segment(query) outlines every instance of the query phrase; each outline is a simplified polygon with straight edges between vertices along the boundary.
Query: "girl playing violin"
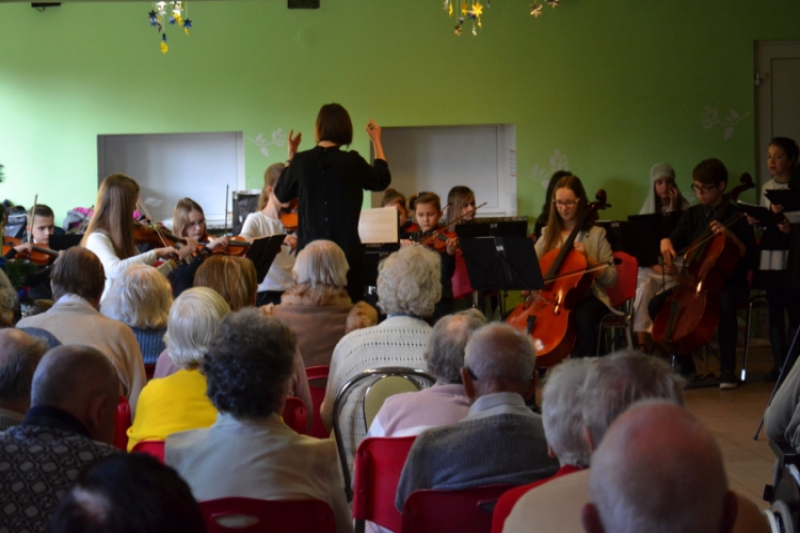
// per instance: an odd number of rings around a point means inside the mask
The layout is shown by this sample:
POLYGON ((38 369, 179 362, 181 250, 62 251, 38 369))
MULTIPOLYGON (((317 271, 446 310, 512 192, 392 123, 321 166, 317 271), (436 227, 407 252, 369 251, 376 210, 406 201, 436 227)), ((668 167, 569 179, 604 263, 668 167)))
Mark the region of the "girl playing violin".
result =
POLYGON ((259 283, 256 305, 260 307, 269 303, 280 304, 283 292, 295 285, 292 271, 295 261, 295 256, 290 253, 297 249, 297 237, 293 235, 288 235, 287 229, 281 221, 281 208, 288 208, 291 202, 281 202, 274 196, 274 191, 284 169, 284 164, 278 162, 268 167, 264 175, 265 184, 259 200, 259 208, 257 212, 248 214, 244 222, 240 235, 248 241, 271 236, 285 234, 283 245, 263 280, 259 283))
POLYGON ((178 249, 172 246, 165 246, 142 253, 138 252, 134 238, 134 228, 135 222, 132 215, 136 207, 140 189, 135 180, 123 174, 112 174, 105 179, 99 188, 95 211, 80 245, 85 247, 97 255, 103 265, 106 278, 104 297, 113 280, 122 275, 130 264, 143 264, 152 265, 160 259, 167 260, 157 269, 167 276, 178 266, 175 258, 182 261, 191 255, 197 247, 197 242, 193 239, 187 239, 187 244, 178 249))
MULTIPOLYGON (((459 241, 455 235, 445 231, 445 226, 438 224, 443 214, 439 196, 432 192, 421 192, 416 198, 414 206, 416 223, 419 227, 419 232, 414 236, 416 241, 432 248, 440 254, 441 262, 441 272, 442 294, 441 298, 435 306, 432 322, 454 311, 454 306, 451 279, 455 270, 455 255, 459 241)), ((403 240, 400 245, 406 246, 414 243, 408 240, 403 240)))
POLYGON ((445 224, 449 231, 455 231, 455 224, 466 224, 474 221, 476 212, 476 202, 474 192, 468 187, 460 185, 454 187, 449 191, 445 224))
MULTIPOLYGON (((574 307, 576 339, 573 355, 579 357, 595 356, 597 352, 597 329, 602 318, 609 313, 609 299, 605 289, 616 284, 617 272, 613 265, 612 249, 606 238, 606 230, 594 225, 591 216, 586 218, 574 242, 574 249, 587 257, 587 268, 596 267, 604 263, 608 265, 594 272, 595 279, 589 294, 574 307)), ((536 241, 535 248, 538 258, 543 257, 547 252, 561 248, 562 244, 576 227, 583 214, 588 208, 587 196, 579 177, 570 175, 560 178, 554 187, 554 193, 547 225, 543 229, 542 237, 536 241)))
POLYGON ((187 197, 178 201, 173 212, 173 234, 179 237, 196 241, 205 244, 197 250, 193 260, 187 263, 182 261, 170 275, 170 280, 173 287, 174 298, 179 296, 183 291, 192 287, 196 271, 205 259, 215 251, 227 247, 228 240, 225 235, 211 240, 207 232, 205 215, 202 207, 193 200, 187 197))

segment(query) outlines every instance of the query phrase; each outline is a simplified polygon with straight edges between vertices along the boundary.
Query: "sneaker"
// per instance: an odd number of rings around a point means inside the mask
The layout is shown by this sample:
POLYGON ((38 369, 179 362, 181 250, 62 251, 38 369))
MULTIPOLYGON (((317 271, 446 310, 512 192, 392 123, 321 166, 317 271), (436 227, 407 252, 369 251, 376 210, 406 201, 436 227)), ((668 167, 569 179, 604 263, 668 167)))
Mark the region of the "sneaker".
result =
POLYGON ((738 379, 736 377, 735 372, 731 371, 722 371, 720 379, 720 390, 730 390, 737 389, 739 385, 738 379))

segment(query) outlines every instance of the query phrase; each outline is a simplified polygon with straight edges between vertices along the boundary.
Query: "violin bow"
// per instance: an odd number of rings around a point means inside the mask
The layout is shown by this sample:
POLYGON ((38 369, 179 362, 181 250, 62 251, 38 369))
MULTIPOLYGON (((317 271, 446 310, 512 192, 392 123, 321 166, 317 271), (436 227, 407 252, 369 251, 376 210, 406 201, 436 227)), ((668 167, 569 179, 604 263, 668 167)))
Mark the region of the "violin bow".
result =
POLYGON ((145 215, 149 222, 148 226, 151 226, 158 236, 161 242, 164 247, 168 247, 164 238, 157 224, 156 224, 143 199, 139 196, 137 200, 137 204, 139 208, 145 215))
POLYGON ((223 235, 227 236, 227 229, 228 216, 227 208, 228 210, 229 189, 229 185, 226 184, 225 206, 223 211, 224 223, 223 235))
POLYGON ((35 217, 35 213, 38 202, 38 194, 36 194, 31 212, 31 220, 28 222, 30 229, 28 233, 28 242, 33 245, 33 232, 35 217))

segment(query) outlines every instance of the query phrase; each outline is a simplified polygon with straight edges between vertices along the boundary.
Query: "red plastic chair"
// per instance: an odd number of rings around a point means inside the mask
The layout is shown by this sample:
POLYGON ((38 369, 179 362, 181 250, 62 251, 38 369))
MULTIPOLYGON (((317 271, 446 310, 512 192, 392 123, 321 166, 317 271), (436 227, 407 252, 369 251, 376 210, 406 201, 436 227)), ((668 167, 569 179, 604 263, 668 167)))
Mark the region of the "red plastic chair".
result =
POLYGON ((312 427, 309 435, 318 438, 330 438, 330 431, 326 430, 324 425, 320 416, 321 405, 324 400, 329 372, 330 367, 326 365, 321 365, 306 368, 307 377, 312 398, 314 411, 312 427))
POLYGON ((132 424, 131 411, 128 401, 124 396, 120 396, 115 415, 115 429, 113 446, 123 451, 127 451, 127 446, 128 442, 127 431, 132 424))
POLYGON ((395 508, 395 498, 400 477, 407 455, 417 436, 395 438, 368 438, 362 441, 356 453, 355 462, 353 512, 356 533, 362 533, 365 529, 365 521, 371 521, 394 532, 401 532, 402 516, 395 508))
POLYGON ((492 513, 498 498, 505 492, 514 487, 513 485, 491 485, 477 488, 455 491, 433 490, 421 490, 413 492, 404 504, 402 519, 402 533, 440 533, 446 531, 457 531, 461 533, 489 533, 491 529, 492 513))
POLYGON ((149 455, 157 459, 162 463, 164 463, 164 455, 165 441, 140 441, 132 448, 131 453, 141 453, 149 455))
POLYGON ((223 533, 227 532, 250 533, 336 533, 336 525, 333 511, 327 503, 319 500, 261 500, 248 498, 233 497, 199 502, 209 533, 223 533), (236 524, 226 525, 226 518, 231 521, 236 520, 236 524), (240 526, 242 518, 249 525, 240 526))
POLYGON ((292 428, 297 433, 302 434, 306 434, 307 416, 307 410, 304 403, 299 398, 293 397, 287 397, 282 417, 285 424, 292 428))
POLYGON ((599 356, 600 342, 604 329, 624 329, 628 348, 634 348, 631 332, 631 324, 633 303, 638 285, 638 262, 636 258, 623 252, 616 251, 612 254, 615 260, 620 261, 615 266, 617 273, 617 280, 614 286, 606 290, 612 307, 616 308, 625 307, 621 315, 613 314, 606 315, 601 321, 598 330, 597 355, 599 356))

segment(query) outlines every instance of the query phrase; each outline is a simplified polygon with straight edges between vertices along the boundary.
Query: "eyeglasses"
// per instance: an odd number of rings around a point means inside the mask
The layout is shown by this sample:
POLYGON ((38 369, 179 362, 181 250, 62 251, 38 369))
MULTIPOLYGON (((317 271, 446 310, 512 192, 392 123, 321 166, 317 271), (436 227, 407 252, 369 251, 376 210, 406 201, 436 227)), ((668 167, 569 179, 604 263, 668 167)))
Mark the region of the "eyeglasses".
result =
POLYGON ((197 227, 204 226, 206 223, 205 219, 200 219, 200 220, 192 222, 187 222, 187 227, 197 227))
POLYGON ((570 200, 564 201, 560 200, 556 200, 555 203, 557 207, 565 207, 570 208, 574 207, 577 203, 577 201, 575 200, 570 200))
POLYGON ((461 367, 466 371, 469 376, 473 381, 477 381, 479 379, 477 375, 467 366, 465 366, 461 367))
POLYGON ((716 188, 718 187, 716 185, 708 186, 698 186, 694 184, 690 188, 697 194, 703 194, 703 195, 716 188))

